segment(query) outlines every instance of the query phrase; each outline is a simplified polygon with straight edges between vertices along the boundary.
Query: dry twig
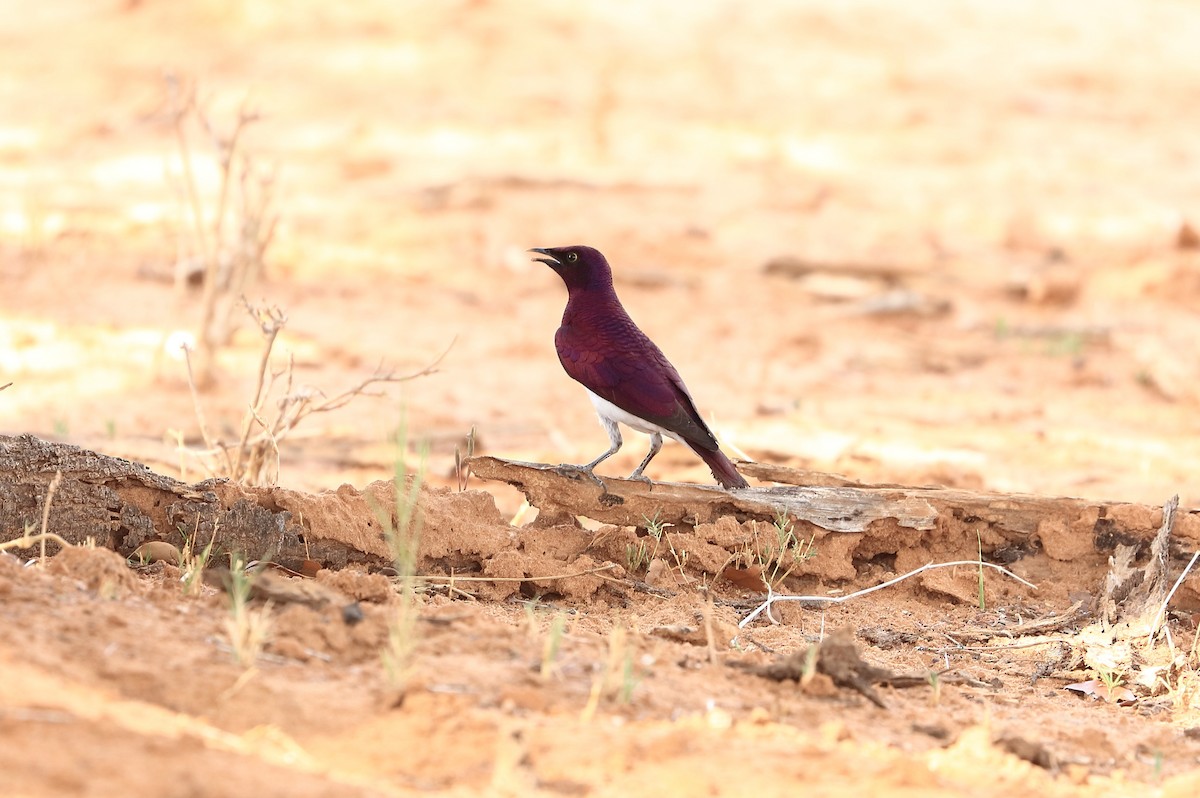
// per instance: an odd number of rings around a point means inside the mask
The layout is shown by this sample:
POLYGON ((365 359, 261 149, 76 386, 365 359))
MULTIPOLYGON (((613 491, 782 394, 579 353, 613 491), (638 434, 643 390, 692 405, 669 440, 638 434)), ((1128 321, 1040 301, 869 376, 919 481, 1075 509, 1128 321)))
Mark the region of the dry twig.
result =
POLYGON ((200 403, 196 381, 193 377, 189 356, 189 383, 205 449, 188 453, 199 458, 219 458, 218 469, 226 476, 236 481, 251 484, 272 484, 278 477, 281 442, 305 419, 312 415, 340 409, 356 397, 383 395, 370 390, 374 385, 405 382, 434 373, 453 345, 454 341, 428 365, 411 374, 398 375, 393 371, 384 371, 381 363, 372 375, 338 394, 328 398, 318 390, 294 387, 294 359, 289 356, 285 365, 276 369, 271 366, 271 355, 279 334, 288 321, 282 310, 274 307, 254 307, 245 302, 246 309, 255 320, 263 335, 263 346, 254 394, 243 419, 238 442, 228 444, 210 435, 200 403), (268 404, 278 384, 282 384, 282 394, 275 399, 274 409, 268 412, 268 404), (274 476, 264 480, 264 471, 273 464, 274 476))
POLYGON ((833 604, 842 603, 894 585, 926 571, 939 568, 959 566, 986 567, 994 569, 1035 590, 1037 586, 1004 568, 992 563, 976 561, 959 561, 928 564, 880 584, 842 596, 807 596, 781 595, 769 590, 767 598, 752 612, 739 623, 739 628, 743 628, 765 611, 774 624, 779 622, 769 613, 773 604, 782 601, 803 601, 816 603, 833 604))
MULTIPOLYGON (((243 102, 228 134, 219 133, 196 97, 195 85, 184 85, 176 76, 167 76, 167 87, 171 118, 179 150, 184 190, 202 272, 201 320, 196 348, 195 382, 202 389, 213 381, 213 363, 216 349, 227 342, 232 329, 230 319, 234 300, 261 274, 266 251, 273 239, 278 217, 273 211, 275 173, 256 170, 252 157, 241 149, 245 131, 262 117, 243 102), (207 217, 196 176, 193 150, 187 130, 197 126, 205 132, 218 156, 220 181, 211 219, 207 217), (230 216, 234 217, 233 232, 227 232, 230 216), (233 197, 236 182, 237 196, 233 197)), ((188 270, 182 257, 177 265, 176 282, 181 287, 188 270)))
POLYGON ((64 548, 71 548, 74 544, 55 533, 50 532, 27 535, 0 544, 0 551, 5 551, 11 548, 27 548, 36 544, 40 543, 44 544, 47 540, 58 544, 64 548))
POLYGON ((61 470, 56 470, 55 476, 49 484, 43 510, 41 529, 41 535, 40 562, 44 566, 46 558, 46 543, 50 510, 54 495, 62 481, 62 474, 61 470))
POLYGON ((1010 627, 996 629, 978 628, 956 631, 954 641, 960 648, 966 648, 960 641, 985 642, 994 638, 1014 639, 1034 635, 1044 635, 1058 631, 1065 627, 1078 622, 1090 615, 1091 611, 1083 601, 1076 601, 1072 606, 1062 613, 1048 616, 1039 620, 1023 623, 1010 627))

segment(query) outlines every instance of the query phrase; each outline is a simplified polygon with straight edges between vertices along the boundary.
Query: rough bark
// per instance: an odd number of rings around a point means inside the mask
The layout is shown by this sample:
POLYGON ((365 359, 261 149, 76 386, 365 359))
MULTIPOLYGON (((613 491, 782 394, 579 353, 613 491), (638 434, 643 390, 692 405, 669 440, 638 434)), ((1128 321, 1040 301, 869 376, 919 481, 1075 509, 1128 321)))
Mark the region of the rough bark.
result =
POLYGON ((297 568, 308 558, 335 568, 354 562, 382 565, 390 562, 390 552, 382 536, 377 509, 387 512, 394 504, 391 483, 377 483, 361 492, 347 486, 334 493, 315 496, 279 488, 252 488, 217 479, 191 485, 153 472, 144 465, 69 445, 28 436, 0 436, 0 543, 20 538, 26 530, 39 531, 49 486, 59 472, 63 477, 53 495, 47 528, 76 545, 89 540, 128 556, 143 542, 162 539, 182 548, 190 542, 197 553, 215 539, 214 553, 238 552, 250 559, 270 560, 297 568))
MULTIPOLYGON (((863 564, 883 556, 886 567, 904 570, 935 560, 974 558, 980 549, 990 560, 1007 563, 1023 560, 1050 582, 1064 571, 1095 570, 1098 585, 1111 553, 1121 544, 1146 549, 1164 520, 1161 507, 1116 502, 851 483, 844 478, 745 463, 743 473, 785 482, 814 482, 729 491, 707 486, 603 479, 603 485, 549 467, 480 456, 469 461, 474 475, 516 485, 540 511, 536 527, 515 530, 501 518, 489 493, 422 489, 417 516, 421 533, 419 570, 423 573, 499 568, 493 559, 514 556, 539 541, 553 548, 563 541, 577 543, 592 557, 620 562, 635 527, 645 528, 650 518, 671 526, 671 542, 690 551, 689 567, 716 574, 749 544, 756 544, 783 513, 792 520, 797 536, 814 540, 820 556, 797 564, 795 573, 830 581, 854 581, 863 564), (577 515, 626 528, 626 533, 578 537, 577 515)), ((219 479, 189 484, 155 473, 141 464, 30 436, 0 437, 0 543, 16 539, 28 528, 38 532, 49 486, 59 472, 63 477, 53 496, 47 529, 73 543, 94 542, 127 556, 142 543, 158 539, 198 551, 214 539, 217 555, 236 551, 251 559, 269 559, 299 571, 307 559, 333 569, 357 562, 373 569, 392 564, 383 529, 396 515, 396 493, 390 481, 311 494, 275 487, 250 488, 219 479)), ((1189 551, 1200 545, 1200 513, 1179 510, 1171 540, 1189 551)))
MULTIPOLYGON (((1151 541, 1162 523, 1163 507, 1119 502, 933 488, 910 488, 893 485, 862 485, 839 477, 757 464, 738 464, 744 474, 780 482, 810 482, 729 491, 713 486, 635 481, 602 477, 603 487, 585 477, 559 471, 553 466, 482 456, 471 459, 471 472, 481 478, 506 482, 521 490, 543 516, 558 522, 577 515, 616 525, 644 526, 647 519, 694 526, 732 515, 737 520, 773 521, 781 512, 817 533, 873 533, 877 535, 938 532, 940 537, 957 532, 973 549, 980 540, 985 552, 1041 545, 1055 559, 1068 560, 1087 551, 1109 552, 1118 544, 1139 545, 1151 541)), ((1200 543, 1200 510, 1180 511, 1175 523, 1174 539, 1193 549, 1200 543)))

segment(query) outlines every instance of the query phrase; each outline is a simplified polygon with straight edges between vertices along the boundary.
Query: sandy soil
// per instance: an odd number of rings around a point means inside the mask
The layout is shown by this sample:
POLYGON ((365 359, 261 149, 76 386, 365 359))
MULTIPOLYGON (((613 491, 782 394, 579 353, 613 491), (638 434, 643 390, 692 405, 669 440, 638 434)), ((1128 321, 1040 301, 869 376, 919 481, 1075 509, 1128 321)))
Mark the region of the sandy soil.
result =
MULTIPOLYGON (((177 263, 196 256, 163 74, 194 80, 215 124, 225 130, 245 97, 263 116, 243 140, 258 167, 274 169, 279 226, 251 295, 287 311, 276 355, 293 354, 297 382, 333 394, 385 365, 414 373, 449 348, 436 372, 308 420, 282 445, 279 484, 312 492, 391 477, 394 433, 404 420, 412 469, 425 442, 429 483, 455 489, 454 451, 474 425, 478 451, 522 460, 581 463, 606 445, 587 400, 556 364, 552 342, 565 291, 525 248, 587 242, 608 253, 625 306, 673 360, 726 446, 751 458, 872 480, 1158 503, 1177 493, 1188 508, 1200 501, 1200 237, 1200 60, 1200 7, 1185 1, 1064 3, 994 2, 637 3, 467 2, 450 3, 52 2, 0 15, 0 355, 0 432, 30 432, 135 459, 190 482, 207 476, 199 426, 175 338, 199 326, 200 290, 173 285, 177 263)), ((395 598, 366 600, 357 626, 301 606, 277 607, 273 638, 253 670, 235 664, 225 637, 226 598, 212 587, 187 596, 169 566, 127 571, 94 552, 43 570, 0 557, 0 596, 7 622, 0 648, 0 791, 10 795, 753 794, 1194 795, 1200 786, 1200 689, 1183 689, 1120 707, 1063 691, 1088 672, 1040 671, 1047 652, 956 644, 957 632, 1052 616, 1098 586, 1093 562, 1042 598, 1005 583, 982 611, 959 591, 906 586, 823 612, 790 607, 726 644, 755 594, 718 578, 656 594, 627 589, 421 598, 411 679, 398 691, 379 660, 395 598), (773 682, 731 666, 762 664, 848 625, 869 661, 908 674, 952 667, 970 682, 883 691, 886 710, 828 682, 773 682), (679 640, 661 628, 705 624, 718 633, 679 640), (562 645, 544 674, 548 642, 560 627, 562 645)), ((254 388, 262 339, 247 318, 218 355, 216 383, 200 397, 209 427, 233 438, 254 388)), ((709 482, 705 466, 671 443, 649 469, 655 479, 709 482)), ((215 207, 219 154, 193 130, 191 161, 206 208, 215 207)), ((866 563, 853 579, 808 579, 806 590, 847 591, 886 579, 887 564, 866 563)), ((516 490, 472 480, 505 519, 531 520, 516 490)), ((645 453, 634 434, 604 473, 627 474, 645 453)), ((1191 646, 1196 619, 1185 606, 1171 620, 1178 645, 1191 646)), ((524 546, 538 531, 511 529, 524 546)), ((452 533, 431 525, 431 545, 452 533)))

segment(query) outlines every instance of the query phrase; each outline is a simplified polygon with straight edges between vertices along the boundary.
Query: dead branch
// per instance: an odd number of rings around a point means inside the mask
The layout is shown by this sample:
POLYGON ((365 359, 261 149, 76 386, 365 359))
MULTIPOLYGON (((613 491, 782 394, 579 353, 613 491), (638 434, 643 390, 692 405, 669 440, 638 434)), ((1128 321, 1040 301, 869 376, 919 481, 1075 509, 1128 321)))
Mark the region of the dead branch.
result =
POLYGON ((253 396, 243 417, 240 434, 236 443, 228 444, 210 437, 188 357, 189 379, 195 410, 205 444, 205 450, 182 450, 198 458, 221 458, 218 466, 210 471, 246 484, 271 484, 278 477, 281 442, 310 415, 334 411, 345 406, 356 397, 383 395, 369 390, 373 385, 404 382, 433 374, 454 345, 456 339, 428 365, 411 374, 398 375, 393 371, 383 371, 382 363, 373 374, 346 390, 330 398, 310 388, 293 389, 295 360, 289 355, 286 365, 278 369, 271 368, 271 357, 276 340, 287 322, 287 316, 276 307, 253 307, 243 299, 244 305, 262 332, 263 343, 253 396), (268 400, 273 396, 276 383, 283 379, 283 394, 277 398, 273 412, 267 412, 268 400), (275 467, 274 479, 265 481, 262 474, 272 462, 275 467), (255 424, 260 431, 254 433, 255 424))
MULTIPOLYGON (((57 534, 50 532, 46 532, 23 536, 0 544, 0 551, 6 551, 13 548, 28 548, 36 544, 40 544, 44 547, 46 541, 50 541, 56 543, 61 547, 65 548, 75 545, 57 534)), ((42 556, 44 562, 44 553, 42 556)))
POLYGON ((210 246, 203 221, 203 208, 194 171, 191 149, 186 129, 186 120, 195 108, 195 85, 184 86, 177 76, 168 73, 166 80, 170 110, 173 126, 180 152, 185 185, 192 215, 193 228, 205 265, 216 260, 213 250, 210 246))
MULTIPOLYGON (((217 441, 210 435, 205 415, 199 397, 199 391, 192 363, 192 347, 185 345, 183 349, 187 371, 188 383, 194 411, 205 446, 214 453, 220 451, 224 454, 226 471, 232 470, 232 464, 229 460, 228 453, 219 447, 217 441)), ((213 473, 211 468, 209 473, 213 473)))
POLYGON ((955 632, 955 642, 985 642, 995 638, 1016 639, 1021 637, 1048 634, 1078 623, 1091 615, 1091 611, 1083 601, 1077 601, 1064 612, 1053 614, 1035 621, 995 629, 977 628, 955 632))
POLYGON ((1161 625, 1168 606, 1172 598, 1185 579, 1200 559, 1200 551, 1196 551, 1176 580, 1171 589, 1163 600, 1162 604, 1151 625, 1151 636, 1155 635, 1162 626, 1161 625))
POLYGON ((1170 539, 1174 533, 1181 531, 1183 520, 1196 517, 1194 512, 1179 516, 1177 495, 1162 505, 1161 523, 1150 544, 1148 562, 1141 568, 1133 564, 1140 547, 1129 542, 1116 545, 1109 561, 1109 569, 1103 579, 1103 590, 1098 602, 1099 619, 1062 640, 1067 649, 1062 658, 1071 669, 1085 666, 1104 678, 1124 680, 1146 691, 1157 690, 1160 672, 1173 660, 1175 654, 1168 627, 1161 625, 1172 593, 1167 590, 1170 539), (1155 651, 1155 639, 1160 629, 1167 633, 1168 651, 1155 651))
MULTIPOLYGON (((257 420, 264 430, 270 430, 268 424, 261 419, 260 414, 270 388, 267 377, 270 366, 270 356, 277 338, 288 319, 278 307, 254 308, 243 298, 247 312, 256 320, 264 337, 263 350, 258 370, 257 381, 250 407, 243 421, 241 436, 236 449, 237 455, 231 467, 231 473, 235 479, 241 479, 243 458, 249 451, 249 438, 253 422, 257 420)), ((278 458, 277 438, 269 436, 270 443, 278 458)), ((287 370, 291 373, 291 359, 287 370)))
POLYGON ((1149 562, 1142 568, 1134 567, 1132 563, 1139 547, 1130 545, 1118 545, 1110 561, 1111 565, 1100 602, 1101 614, 1107 624, 1127 623, 1152 637, 1157 630, 1152 628, 1152 619, 1158 617, 1167 592, 1167 567, 1169 563, 1169 543, 1175 524, 1179 501, 1178 495, 1164 503, 1162 522, 1151 544, 1149 562))
MULTIPOLYGON (((597 483, 557 467, 479 456, 467 461, 473 474, 481 479, 502 481, 517 487, 538 512, 537 525, 575 524, 578 516, 626 528, 644 528, 649 517, 664 525, 674 525, 706 559, 689 566, 723 577, 730 555, 739 553, 754 538, 755 524, 771 524, 786 515, 797 539, 810 541, 823 578, 854 580, 863 562, 883 555, 896 555, 898 570, 913 571, 935 558, 966 563, 963 567, 997 568, 995 562, 1012 563, 1035 557, 1054 568, 1070 569, 1075 578, 1086 572, 1101 580, 1109 555, 1118 545, 1147 546, 1162 523, 1161 507, 1099 500, 992 493, 952 489, 838 484, 844 480, 827 476, 817 485, 780 485, 729 491, 714 486, 636 481, 601 477, 597 483)), ((1200 546, 1200 512, 1193 510, 1174 515, 1174 536, 1194 548, 1200 546)), ((799 475, 776 471, 776 479, 799 483, 799 475)), ((754 614, 783 599, 773 592, 754 614)), ((803 564, 795 573, 805 575, 803 564)))
MULTIPOLYGON (((910 488, 887 485, 780 485, 727 491, 715 486, 662 482, 647 483, 600 476, 600 485, 554 466, 478 456, 468 460, 472 473, 481 479, 505 482, 521 490, 543 517, 569 519, 579 515, 620 526, 641 526, 648 517, 672 524, 710 523, 724 515, 735 515, 740 520, 773 521, 781 511, 807 527, 802 532, 908 534, 960 527, 975 549, 976 532, 989 531, 1003 540, 990 548, 1015 545, 1026 550, 1051 530, 1060 529, 1109 549, 1118 541, 1149 542, 1161 524, 1162 508, 1121 502, 932 488, 910 488)), ((1178 513, 1174 526, 1176 538, 1200 547, 1200 510, 1178 513)), ((800 482, 801 476, 775 470, 775 479, 800 482)))
MULTIPOLYGON (((167 79, 168 102, 181 162, 184 189, 203 272, 199 330, 197 335, 194 380, 199 389, 207 388, 213 380, 213 366, 216 350, 227 342, 232 331, 231 310, 248 283, 261 272, 266 250, 273 238, 278 218, 272 211, 274 172, 262 175, 253 166, 252 157, 241 149, 245 132, 262 117, 243 101, 227 134, 219 132, 197 99, 194 85, 183 86, 177 77, 169 75, 167 79), (195 155, 189 135, 189 128, 200 127, 217 156, 220 178, 211 219, 206 218, 204 204, 196 177, 195 155), (237 223, 235 232, 227 232, 231 215, 237 223), (237 188, 236 207, 230 200, 237 188)), ((177 267, 177 284, 182 285, 183 270, 177 267)))
MULTIPOLYGON (((881 709, 888 708, 874 689, 875 684, 887 683, 892 684, 902 680, 889 670, 870 664, 860 658, 851 627, 842 627, 807 649, 799 650, 765 665, 750 665, 734 661, 730 665, 761 677, 776 681, 795 680, 802 686, 808 685, 816 672, 826 675, 838 686, 853 689, 881 709)), ((927 685, 928 679, 921 679, 927 685)))

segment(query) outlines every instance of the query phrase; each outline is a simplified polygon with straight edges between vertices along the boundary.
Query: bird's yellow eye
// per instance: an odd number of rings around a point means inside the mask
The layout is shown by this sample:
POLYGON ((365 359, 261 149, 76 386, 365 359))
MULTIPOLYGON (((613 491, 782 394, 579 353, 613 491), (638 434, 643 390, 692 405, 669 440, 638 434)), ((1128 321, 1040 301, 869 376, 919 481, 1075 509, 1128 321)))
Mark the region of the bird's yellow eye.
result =
POLYGON ((565 260, 569 263, 575 263, 578 259, 578 254, 575 252, 568 252, 565 256, 565 260))

